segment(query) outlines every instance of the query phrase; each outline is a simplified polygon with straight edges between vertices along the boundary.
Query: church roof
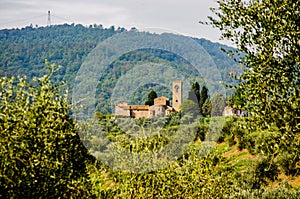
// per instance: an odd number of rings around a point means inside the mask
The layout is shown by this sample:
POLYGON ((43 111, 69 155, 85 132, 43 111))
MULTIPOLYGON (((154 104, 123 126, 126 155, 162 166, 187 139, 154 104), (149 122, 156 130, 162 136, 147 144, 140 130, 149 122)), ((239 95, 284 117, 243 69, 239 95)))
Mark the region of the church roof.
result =
POLYGON ((149 110, 149 105, 129 105, 125 106, 119 105, 117 106, 126 110, 149 110))
POLYGON ((164 96, 161 96, 154 99, 163 99, 169 101, 169 98, 168 98, 164 96))

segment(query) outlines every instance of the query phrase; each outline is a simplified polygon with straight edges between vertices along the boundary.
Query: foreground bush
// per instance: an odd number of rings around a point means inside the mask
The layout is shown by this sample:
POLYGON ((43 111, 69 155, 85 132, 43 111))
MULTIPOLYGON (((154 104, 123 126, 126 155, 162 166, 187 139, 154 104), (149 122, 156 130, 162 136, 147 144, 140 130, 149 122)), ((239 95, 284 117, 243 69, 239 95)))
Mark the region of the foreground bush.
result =
POLYGON ((85 162, 87 155, 86 151, 75 131, 75 124, 68 114, 67 98, 61 97, 59 89, 50 83, 50 78, 54 71, 54 66, 50 66, 51 73, 35 81, 35 86, 28 85, 25 78, 0 78, 0 160, 0 198, 84 198, 91 197, 90 186, 88 181, 85 162))

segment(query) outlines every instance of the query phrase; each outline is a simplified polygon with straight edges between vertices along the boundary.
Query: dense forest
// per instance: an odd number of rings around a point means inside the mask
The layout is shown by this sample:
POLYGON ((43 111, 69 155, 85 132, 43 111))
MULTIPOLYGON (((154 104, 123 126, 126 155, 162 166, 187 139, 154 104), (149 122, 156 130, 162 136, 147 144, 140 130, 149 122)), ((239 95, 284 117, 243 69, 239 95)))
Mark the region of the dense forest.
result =
POLYGON ((52 63, 63 66, 58 74, 54 77, 56 81, 67 81, 71 83, 85 56, 96 46, 98 42, 107 38, 119 32, 126 31, 123 29, 116 29, 114 27, 104 28, 100 25, 96 25, 89 27, 85 27, 82 25, 68 24, 45 27, 34 28, 30 26, 20 29, 5 29, 0 31, 1 61, 1 76, 10 76, 25 75, 30 79, 45 74, 45 59, 52 63))
MULTIPOLYGON (((45 58, 51 63, 63 66, 61 71, 56 75, 56 79, 59 81, 63 80, 68 81, 72 80, 74 73, 76 73, 83 60, 93 48, 95 48, 98 42, 105 40, 115 34, 126 31, 124 28, 116 28, 113 26, 109 28, 105 28, 101 25, 95 25, 87 27, 79 24, 63 24, 37 28, 29 26, 19 29, 8 29, 0 30, 0 43, 1 49, 0 53, 1 57, 0 62, 0 76, 25 75, 29 78, 42 74, 45 58)), ((222 76, 225 81, 230 81, 231 78, 228 77, 229 72, 234 71, 237 69, 235 62, 228 57, 226 53, 221 51, 220 49, 233 50, 233 48, 220 44, 208 41, 210 40, 194 38, 212 57, 218 68, 221 72, 222 76)), ((172 56, 168 56, 167 60, 173 60, 172 56)))

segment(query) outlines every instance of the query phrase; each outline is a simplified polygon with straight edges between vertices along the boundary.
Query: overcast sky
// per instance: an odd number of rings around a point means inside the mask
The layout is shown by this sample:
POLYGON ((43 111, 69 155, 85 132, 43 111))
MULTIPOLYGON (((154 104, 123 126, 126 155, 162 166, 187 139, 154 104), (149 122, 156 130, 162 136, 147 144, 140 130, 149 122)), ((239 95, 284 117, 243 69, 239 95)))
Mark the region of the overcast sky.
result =
POLYGON ((216 7, 216 0, 82 0, 0 0, 0 29, 8 28, 23 27, 31 24, 41 26, 47 25, 47 11, 51 11, 51 24, 73 23, 77 24, 80 23, 85 25, 94 24, 101 24, 105 27, 109 27, 113 25, 116 27, 124 27, 128 29, 135 27, 139 29, 158 28, 185 35, 208 39, 214 41, 224 42, 218 40, 219 36, 219 32, 211 27, 205 26, 198 23, 200 20, 207 21, 207 16, 211 14, 209 7, 216 7))

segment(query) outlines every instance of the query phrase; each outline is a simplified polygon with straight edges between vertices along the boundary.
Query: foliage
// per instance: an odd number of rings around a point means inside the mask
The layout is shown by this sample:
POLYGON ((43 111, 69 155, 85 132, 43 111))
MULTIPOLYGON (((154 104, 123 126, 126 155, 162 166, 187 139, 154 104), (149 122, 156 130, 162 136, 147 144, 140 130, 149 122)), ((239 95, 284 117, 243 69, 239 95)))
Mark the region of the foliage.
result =
POLYGON ((192 143, 185 157, 180 160, 180 162, 175 162, 166 168, 156 171, 148 173, 133 173, 110 171, 108 178, 113 184, 113 186, 102 186, 101 189, 97 189, 94 191, 100 195, 109 195, 109 198, 115 197, 126 198, 171 198, 175 197, 184 198, 220 198, 225 195, 229 195, 234 189, 232 185, 234 178, 229 174, 235 169, 226 164, 226 159, 220 157, 217 153, 213 153, 205 158, 199 158, 199 153, 201 148, 200 144, 193 145, 192 143), (113 193, 111 195, 105 193, 113 193))
POLYGON ((59 87, 51 84, 50 79, 54 71, 54 66, 46 63, 50 67, 51 73, 41 78, 35 80, 35 86, 29 85, 25 78, 8 78, 4 77, 0 79, 0 147, 1 151, 0 156, 0 198, 7 198, 83 198, 92 197, 91 189, 86 168, 86 162, 88 155, 77 134, 76 135, 75 125, 72 119, 68 114, 67 96, 61 97, 59 87))
MULTIPOLYGON (((201 112, 202 115, 205 116, 209 115, 211 113, 207 114, 204 114, 203 110, 205 102, 209 99, 208 90, 206 86, 204 84, 201 89, 200 96, 199 105, 201 112)), ((206 109, 207 111, 210 109, 206 109)))
POLYGON ((222 149, 218 147, 213 148, 210 154, 206 156, 201 156, 202 152, 205 151, 206 142, 199 142, 197 143, 191 143, 186 153, 176 161, 172 163, 167 167, 154 171, 143 173, 131 173, 123 171, 118 171, 101 166, 93 170, 92 180, 94 183, 94 192, 98 197, 113 198, 157 198, 171 198, 175 197, 182 198, 288 198, 297 198, 299 193, 299 188, 294 188, 285 182, 277 187, 270 187, 267 179, 276 176, 278 171, 276 167, 269 167, 269 159, 261 159, 255 160, 249 165, 245 164, 247 170, 241 173, 239 166, 232 164, 238 159, 224 158, 222 155, 222 149))
POLYGON ((198 82, 196 82, 192 84, 191 90, 190 90, 188 95, 188 99, 193 101, 198 104, 200 99, 200 86, 198 82))
POLYGON ((284 163, 282 166, 284 170, 291 170, 294 175, 299 173, 299 167, 295 166, 300 164, 299 151, 294 149, 299 148, 300 118, 300 78, 299 74, 300 68, 299 58, 300 52, 299 42, 300 28, 300 13, 299 15, 300 2, 284 0, 267 1, 255 0, 251 1, 229 0, 219 1, 219 7, 213 10, 217 17, 215 18, 210 17, 211 24, 222 31, 222 37, 229 39, 234 42, 238 50, 245 55, 240 61, 245 67, 245 73, 239 78, 243 81, 238 86, 241 96, 245 102, 241 108, 251 113, 247 126, 250 134, 243 136, 251 146, 260 154, 268 157, 272 160, 284 163), (284 158, 285 153, 290 155, 284 158))
POLYGON ((154 99, 157 98, 157 93, 156 92, 152 90, 152 91, 149 92, 147 102, 146 100, 145 105, 150 105, 150 106, 154 105, 154 99))
POLYGON ((180 121, 182 113, 180 110, 179 112, 175 112, 170 114, 170 115, 167 116, 166 121, 165 127, 171 127, 178 126, 180 123, 180 121))
POLYGON ((198 118, 196 117, 200 116, 200 112, 199 108, 198 103, 195 103, 194 101, 187 99, 188 100, 184 100, 181 105, 180 109, 183 115, 190 115, 194 118, 198 118))
POLYGON ((230 145, 231 146, 236 144, 236 142, 234 140, 235 136, 236 138, 237 136, 234 131, 234 128, 237 124, 237 118, 235 117, 230 117, 226 118, 226 121, 222 129, 221 134, 221 135, 218 140, 219 143, 226 141, 227 141, 228 145, 230 145))
POLYGON ((0 76, 9 76, 26 75, 30 81, 34 77, 40 77, 46 74, 47 71, 44 67, 44 60, 46 59, 50 62, 62 66, 61 70, 57 71, 51 78, 57 83, 64 81, 68 83, 69 88, 72 88, 76 74, 86 56, 96 47, 97 43, 119 32, 125 31, 125 29, 119 29, 115 30, 111 28, 103 28, 102 25, 96 25, 88 27, 78 24, 63 24, 61 25, 55 25, 51 26, 34 28, 30 27, 26 27, 21 29, 8 29, 0 30, 0 76))
POLYGON ((206 117, 210 116, 212 110, 211 101, 209 98, 208 99, 207 98, 202 106, 202 110, 201 108, 202 114, 205 118, 206 117))
POLYGON ((209 127, 209 125, 205 124, 201 124, 197 126, 198 129, 197 130, 195 138, 195 142, 197 140, 204 141, 208 131, 209 127))
POLYGON ((190 100, 197 104, 198 104, 199 108, 197 108, 197 110, 199 109, 199 114, 200 114, 205 117, 206 116, 210 115, 211 111, 211 105, 208 93, 208 90, 206 86, 204 84, 202 87, 200 92, 200 86, 198 82, 194 82, 192 85, 191 89, 189 92, 188 96, 188 100, 190 100))
POLYGON ((241 95, 241 91, 239 90, 242 88, 237 88, 233 96, 233 106, 236 108, 242 107, 245 103, 246 100, 243 99, 241 95))
MULTIPOLYGON (((101 25, 95 25, 87 27, 79 24, 63 24, 37 28, 27 27, 19 29, 8 29, 0 30, 0 76, 7 76, 26 75, 30 81, 34 77, 39 77, 43 75, 47 72, 43 66, 45 58, 52 63, 62 66, 62 69, 53 75, 52 79, 57 83, 63 81, 67 82, 71 94, 75 78, 78 71, 88 54, 96 47, 98 43, 118 33, 126 31, 124 28, 105 28, 101 25)), ((112 113, 113 111, 109 105, 111 94, 119 77, 140 63, 155 63, 171 66, 183 74, 188 73, 192 78, 194 75, 193 70, 189 67, 189 63, 181 57, 173 53, 155 49, 141 49, 123 55, 117 60, 109 66, 100 79, 97 88, 96 98, 97 111, 104 113, 112 113)), ((233 82, 228 75, 230 71, 238 71, 239 67, 223 52, 219 48, 232 49, 233 48, 216 43, 203 39, 192 38, 203 47, 203 48, 213 60, 221 74, 222 78, 225 82, 233 82)), ((171 99, 171 93, 168 88, 156 87, 152 87, 148 89, 140 88, 142 92, 136 91, 128 103, 133 104, 143 104, 147 99, 147 95, 152 89, 156 91, 159 96, 165 96, 171 99)))
MULTIPOLYGON (((270 182, 278 179, 278 175, 281 171, 277 161, 272 160, 269 156, 258 157, 253 159, 241 160, 239 164, 235 162, 240 161, 231 157, 225 159, 222 155, 224 149, 217 147, 209 147, 210 139, 216 132, 217 128, 212 128, 214 123, 219 123, 225 119, 220 117, 215 118, 212 117, 208 118, 200 118, 192 120, 185 127, 188 129, 196 129, 194 141, 189 144, 189 147, 185 153, 167 167, 149 172, 133 173, 111 169, 102 166, 93 171, 92 180, 94 183, 94 193, 99 197, 113 198, 114 197, 133 197, 142 198, 157 197, 168 198, 176 196, 186 198, 192 197, 211 198, 233 198, 238 197, 267 198, 277 196, 283 198, 285 194, 295 198, 300 191, 285 184, 276 188, 268 188, 270 182), (207 151, 211 151, 207 157, 207 151)), ((169 143, 176 132, 183 128, 178 126, 184 117, 184 114, 177 113, 168 117, 166 126, 162 129, 155 129, 147 126, 151 124, 155 123, 163 118, 152 121, 148 119, 141 119, 134 121, 140 128, 133 132, 129 127, 128 132, 119 134, 113 134, 115 128, 110 124, 109 120, 113 121, 113 118, 107 119, 102 115, 102 129, 106 129, 108 135, 115 135, 114 141, 124 150, 140 154, 158 151, 169 143), (151 137, 136 136, 130 137, 130 132, 137 134, 148 130, 152 130, 151 137)), ((248 135, 246 129, 239 129, 247 118, 227 117, 221 133, 221 138, 225 139, 232 138, 230 145, 234 145, 236 136, 238 144, 242 142, 247 145, 249 138, 243 140, 242 137, 248 135)), ((254 149, 256 144, 262 147, 268 147, 272 150, 273 142, 265 146, 258 142, 264 139, 258 138, 252 147, 254 149)), ((118 126, 124 130, 123 126, 119 122, 118 126)), ((185 136, 191 136, 187 131, 185 136)))
POLYGON ((212 96, 211 101, 211 116, 222 116, 224 109, 226 105, 226 100, 225 96, 224 96, 220 94, 214 94, 216 95, 212 96))

